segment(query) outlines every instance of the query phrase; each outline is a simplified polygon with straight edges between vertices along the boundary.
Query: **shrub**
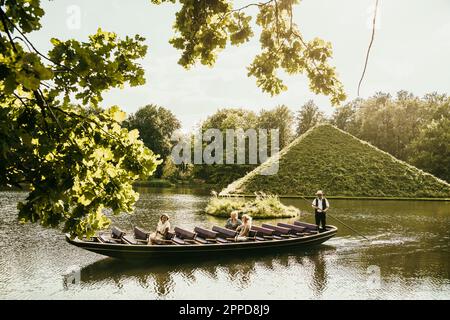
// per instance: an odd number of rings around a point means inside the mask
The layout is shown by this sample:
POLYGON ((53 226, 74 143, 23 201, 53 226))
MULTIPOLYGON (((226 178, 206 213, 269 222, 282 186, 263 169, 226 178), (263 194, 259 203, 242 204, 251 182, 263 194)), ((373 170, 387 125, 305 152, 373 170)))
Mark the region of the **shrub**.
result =
POLYGON ((248 214, 255 219, 277 218, 294 217, 299 215, 300 211, 296 208, 292 206, 287 206, 281 203, 278 196, 274 195, 268 195, 261 193, 256 196, 256 198, 250 201, 246 201, 242 198, 234 197, 219 197, 213 196, 204 210, 208 214, 221 217, 229 217, 231 212, 235 210, 239 211, 239 217, 243 214, 248 214))

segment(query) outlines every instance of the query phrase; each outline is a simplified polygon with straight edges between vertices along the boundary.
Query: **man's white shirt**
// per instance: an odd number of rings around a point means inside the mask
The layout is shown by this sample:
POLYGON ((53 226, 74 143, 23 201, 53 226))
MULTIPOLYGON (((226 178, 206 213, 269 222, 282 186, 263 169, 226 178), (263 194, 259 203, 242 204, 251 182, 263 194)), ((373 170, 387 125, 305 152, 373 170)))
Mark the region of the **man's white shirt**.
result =
MULTIPOLYGON (((322 206, 323 202, 321 201, 324 199, 322 199, 317 198, 313 200, 312 205, 315 206, 316 206, 321 210, 323 210, 322 206), (316 200, 318 200, 317 203, 317 205, 316 204, 316 200)), ((329 203, 327 199, 325 199, 327 209, 329 207, 329 203)))

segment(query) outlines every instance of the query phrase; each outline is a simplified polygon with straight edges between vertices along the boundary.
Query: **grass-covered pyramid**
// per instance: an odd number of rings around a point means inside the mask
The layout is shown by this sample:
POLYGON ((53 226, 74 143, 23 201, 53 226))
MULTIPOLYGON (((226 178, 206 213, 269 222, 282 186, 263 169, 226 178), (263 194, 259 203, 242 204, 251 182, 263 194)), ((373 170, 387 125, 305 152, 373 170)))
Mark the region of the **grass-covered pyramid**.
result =
POLYGON ((273 157, 242 178, 234 182, 224 189, 220 194, 252 194, 257 191, 287 196, 292 195, 313 195, 319 189, 324 190, 328 196, 383 197, 430 198, 450 198, 450 184, 395 158, 389 154, 331 125, 318 125, 299 137, 273 157), (274 163, 278 158, 279 164, 278 174, 261 176, 260 172, 274 163))

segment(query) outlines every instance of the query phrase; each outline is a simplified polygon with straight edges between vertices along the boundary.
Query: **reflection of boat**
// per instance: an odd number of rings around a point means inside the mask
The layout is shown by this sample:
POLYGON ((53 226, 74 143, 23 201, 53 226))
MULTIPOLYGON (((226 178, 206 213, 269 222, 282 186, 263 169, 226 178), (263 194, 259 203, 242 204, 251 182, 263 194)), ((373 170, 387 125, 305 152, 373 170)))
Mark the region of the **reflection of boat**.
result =
MULTIPOLYGON (((187 256, 182 259, 176 257, 164 259, 142 260, 121 260, 108 258, 100 259, 80 269, 80 281, 83 286, 89 286, 93 284, 112 285, 118 288, 123 288, 132 284, 154 293, 159 297, 165 296, 176 291, 176 284, 187 282, 191 284, 207 280, 211 285, 224 286, 231 284, 242 289, 252 287, 253 280, 264 278, 264 273, 268 277, 275 270, 302 270, 308 274, 300 280, 300 285, 311 282, 310 286, 314 291, 322 290, 319 284, 326 284, 327 280, 320 277, 328 277, 327 272, 316 272, 324 269, 326 261, 324 257, 328 255, 333 256, 334 247, 325 245, 306 248, 301 248, 292 247, 282 248, 274 253, 268 250, 260 252, 249 252, 243 255, 210 256, 206 255, 200 256, 187 256), (321 258, 316 257, 321 254, 321 258)), ((317 291, 316 295, 320 297, 321 291, 317 291)))
POLYGON ((130 236, 126 236, 121 232, 114 237, 106 238, 104 236, 87 239, 71 238, 68 234, 65 239, 70 243, 81 248, 104 255, 119 258, 145 259, 155 257, 177 257, 181 255, 209 255, 239 252, 261 252, 273 249, 288 248, 298 248, 307 247, 325 242, 336 234, 338 228, 329 224, 323 232, 317 233, 315 225, 297 221, 293 224, 280 223, 276 226, 264 224, 260 227, 252 227, 251 236, 248 241, 238 242, 234 241, 235 232, 221 227, 215 227, 211 230, 196 227, 194 233, 176 227, 172 239, 164 244, 152 245, 147 245, 130 236))

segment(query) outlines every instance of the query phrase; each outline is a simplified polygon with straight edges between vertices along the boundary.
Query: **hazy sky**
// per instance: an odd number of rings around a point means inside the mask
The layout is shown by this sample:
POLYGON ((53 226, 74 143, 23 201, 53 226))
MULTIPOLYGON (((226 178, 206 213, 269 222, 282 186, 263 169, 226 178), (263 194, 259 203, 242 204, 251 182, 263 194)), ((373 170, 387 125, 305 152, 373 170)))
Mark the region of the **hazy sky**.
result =
MULTIPOLYGON (((143 105, 153 103, 169 108, 181 120, 184 130, 188 130, 219 108, 228 107, 244 107, 255 111, 272 108, 280 104, 285 104, 295 111, 309 99, 314 99, 323 111, 330 115, 333 109, 327 97, 315 95, 309 91, 307 78, 302 75, 284 77, 289 90, 275 97, 264 93, 256 86, 255 78, 248 78, 246 68, 259 51, 258 32, 252 41, 239 47, 230 47, 222 51, 215 66, 211 68, 199 65, 187 71, 176 63, 181 54, 167 42, 173 34, 172 26, 178 6, 169 3, 158 6, 151 4, 150 0, 138 0, 52 1, 42 0, 46 14, 43 19, 43 28, 30 37, 39 49, 46 51, 50 48, 49 38, 54 37, 62 39, 74 38, 83 41, 99 27, 105 30, 116 32, 121 36, 139 34, 145 37, 150 49, 142 64, 145 69, 147 82, 144 86, 110 91, 105 96, 104 107, 116 104, 128 112, 134 112, 143 105), (79 28, 70 17, 74 6, 81 14, 79 28)), ((379 91, 394 93, 402 89, 410 91, 419 96, 432 91, 450 94, 450 0, 380 0, 378 26, 368 68, 361 92, 361 97, 368 97, 379 91)), ((336 67, 350 100, 355 97, 371 32, 370 26, 375 0, 303 0, 297 7, 294 13, 296 22, 307 40, 317 36, 333 43, 334 57, 332 63, 336 67)), ((235 1, 237 8, 251 1, 235 1)), ((256 9, 251 9, 248 13, 256 13, 256 9)))

